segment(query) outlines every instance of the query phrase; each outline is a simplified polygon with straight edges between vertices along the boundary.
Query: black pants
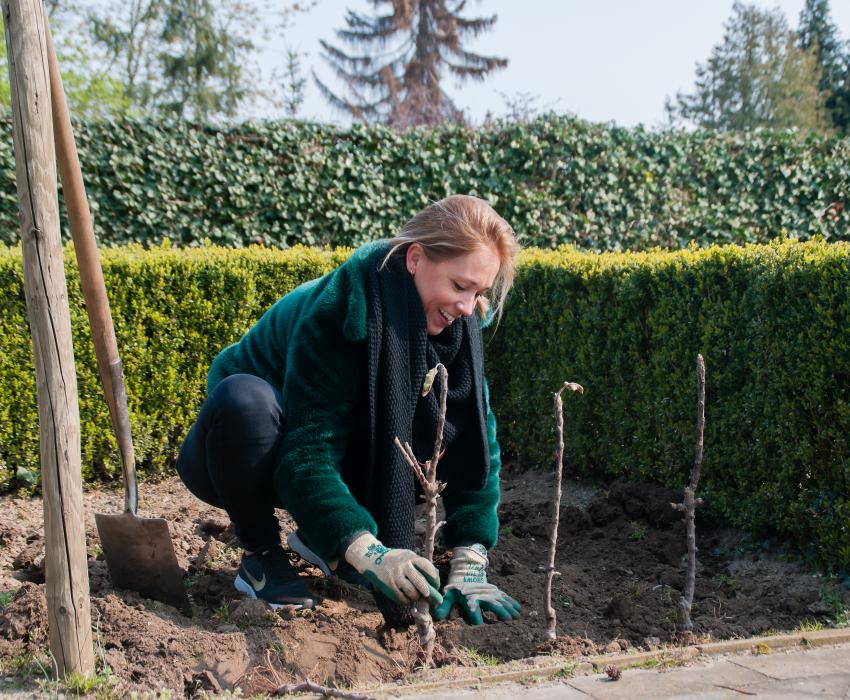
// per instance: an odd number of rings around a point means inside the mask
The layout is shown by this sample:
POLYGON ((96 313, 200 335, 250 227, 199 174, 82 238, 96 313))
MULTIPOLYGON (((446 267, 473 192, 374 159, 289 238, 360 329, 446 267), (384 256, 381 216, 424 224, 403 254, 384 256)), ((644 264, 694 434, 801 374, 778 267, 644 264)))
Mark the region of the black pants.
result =
POLYGON ((253 375, 235 374, 220 382, 204 402, 197 420, 191 429, 180 450, 177 467, 181 479, 195 496, 208 504, 222 508, 228 513, 243 547, 251 552, 280 544, 279 526, 273 510, 281 506, 272 480, 281 440, 282 411, 280 394, 267 382, 253 375))

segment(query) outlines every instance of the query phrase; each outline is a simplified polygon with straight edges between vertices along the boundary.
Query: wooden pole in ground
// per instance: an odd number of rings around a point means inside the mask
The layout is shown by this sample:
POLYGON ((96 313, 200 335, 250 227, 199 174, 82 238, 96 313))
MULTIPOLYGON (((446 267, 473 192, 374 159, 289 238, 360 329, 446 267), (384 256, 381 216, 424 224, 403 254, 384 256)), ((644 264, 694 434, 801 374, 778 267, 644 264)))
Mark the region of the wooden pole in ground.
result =
POLYGON ((82 499, 79 410, 66 281, 60 235, 48 65, 44 41, 45 27, 41 0, 2 0, 10 79, 17 189, 21 220, 25 294, 34 352, 39 418, 41 470, 45 528, 46 594, 51 654, 55 657, 60 677, 76 672, 88 676, 94 673, 94 660, 82 499))

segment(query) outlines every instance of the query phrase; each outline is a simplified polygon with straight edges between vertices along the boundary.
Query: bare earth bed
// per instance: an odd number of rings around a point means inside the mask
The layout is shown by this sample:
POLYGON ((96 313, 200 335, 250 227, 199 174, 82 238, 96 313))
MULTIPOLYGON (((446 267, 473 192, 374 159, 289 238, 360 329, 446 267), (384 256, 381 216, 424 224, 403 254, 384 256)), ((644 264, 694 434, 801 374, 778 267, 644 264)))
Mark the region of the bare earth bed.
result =
MULTIPOLYGON (((169 689, 179 696, 239 687, 245 696, 270 692, 280 685, 303 680, 354 688, 438 678, 465 666, 490 665, 545 655, 552 660, 676 645, 675 606, 683 582, 684 526, 669 504, 680 495, 654 486, 617 482, 605 490, 572 481, 565 484, 557 567, 563 575, 555 579, 553 601, 558 613, 558 641, 544 643, 545 616, 543 607, 551 477, 544 473, 507 473, 504 481, 500 542, 491 557, 490 578, 523 604, 521 620, 470 627, 458 619, 437 624, 440 669, 416 672, 416 645, 411 632, 385 632, 369 592, 322 576, 317 569, 296 559, 296 564, 323 600, 315 611, 275 613, 256 601, 247 601, 232 587, 240 552, 223 513, 196 500, 177 479, 142 485, 141 515, 167 517, 194 608, 191 618, 168 606, 112 588, 94 524, 94 513, 119 511, 122 499, 118 490, 92 490, 85 493, 92 613, 99 663, 108 665, 114 693, 169 689)), ((699 567, 693 615, 698 640, 719 640, 835 624, 850 605, 850 592, 839 583, 763 551, 744 547, 742 534, 727 530, 712 530, 698 524, 699 567)), ((39 499, 0 497, 0 670, 5 678, 0 688, 33 687, 47 656, 47 620, 44 593, 42 504, 39 499)), ((284 534, 294 525, 281 511, 284 534)))

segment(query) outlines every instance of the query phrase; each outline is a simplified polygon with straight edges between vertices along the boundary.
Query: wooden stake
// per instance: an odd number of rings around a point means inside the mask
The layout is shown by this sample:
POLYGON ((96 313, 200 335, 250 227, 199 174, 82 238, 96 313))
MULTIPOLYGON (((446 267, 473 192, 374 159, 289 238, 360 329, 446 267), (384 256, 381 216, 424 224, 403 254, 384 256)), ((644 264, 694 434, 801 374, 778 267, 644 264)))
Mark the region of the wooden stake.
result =
POLYGON ((9 68, 18 200, 20 205, 25 294, 34 352, 39 416, 40 454, 46 545, 46 591, 50 644, 61 677, 76 672, 90 677, 94 671, 87 561, 82 502, 79 411, 67 291, 60 234, 48 66, 44 42, 45 32, 41 0, 2 0, 9 68))
POLYGON ((553 580, 556 575, 560 575, 555 568, 556 548, 557 544, 561 498, 562 494, 564 440, 563 435, 563 407, 561 394, 566 389, 583 393, 583 387, 577 383, 565 382, 559 391, 554 394, 554 410, 556 425, 557 445, 556 443, 554 486, 552 505, 549 559, 547 569, 547 579, 545 589, 545 604, 547 624, 546 636, 547 640, 554 641, 556 637, 556 613, 551 602, 551 596, 553 580))

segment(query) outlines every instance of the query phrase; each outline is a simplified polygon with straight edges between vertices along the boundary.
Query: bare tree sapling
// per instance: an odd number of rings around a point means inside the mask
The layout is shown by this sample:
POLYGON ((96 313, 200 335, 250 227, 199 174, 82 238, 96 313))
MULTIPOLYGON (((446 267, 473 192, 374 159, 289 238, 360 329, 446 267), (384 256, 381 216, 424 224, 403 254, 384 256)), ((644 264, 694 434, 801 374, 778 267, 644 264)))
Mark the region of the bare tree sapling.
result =
POLYGON ((689 485, 685 487, 683 503, 672 503, 671 505, 675 510, 685 513, 688 564, 685 587, 678 605, 678 624, 680 631, 691 632, 693 628, 691 614, 695 585, 696 567, 695 516, 696 507, 702 504, 702 499, 694 497, 700 477, 703 455, 703 442, 705 419, 705 361, 700 353, 697 358, 697 441, 694 467, 689 485))
MULTIPOLYGON (((442 443, 445 424, 448 383, 447 369, 439 362, 426 376, 421 396, 427 396, 432 387, 435 376, 439 374, 441 385, 438 425, 431 459, 422 463, 417 460, 412 448, 407 442, 402 445, 397 436, 394 441, 422 487, 422 497, 426 504, 426 525, 423 557, 433 562, 434 546, 437 531, 446 522, 437 520, 437 510, 438 498, 447 485, 437 480, 437 467, 442 454, 442 443)), ((431 666, 436 637, 427 599, 421 599, 415 603, 414 614, 419 642, 422 648, 422 662, 424 666, 431 666)))
POLYGON ((563 464, 564 441, 563 434, 563 407, 561 395, 565 389, 581 393, 585 390, 580 384, 566 382, 554 395, 554 409, 556 425, 557 441, 555 457, 555 466, 554 485, 552 505, 552 525, 550 535, 549 563, 546 569, 547 577, 545 592, 545 603, 547 624, 546 637, 553 642, 556 638, 556 614, 551 602, 552 585, 554 577, 561 574, 555 570, 555 560, 559 522, 560 506, 562 494, 563 464))

